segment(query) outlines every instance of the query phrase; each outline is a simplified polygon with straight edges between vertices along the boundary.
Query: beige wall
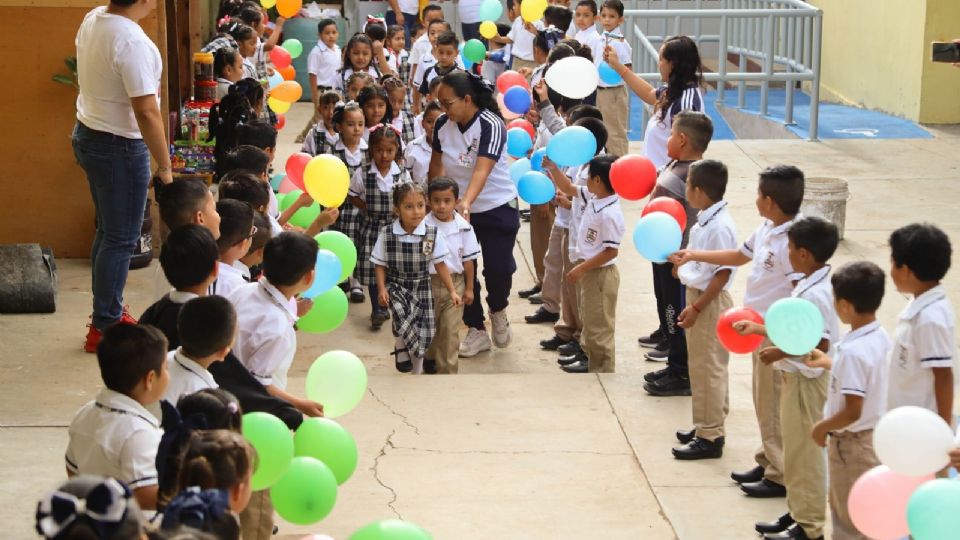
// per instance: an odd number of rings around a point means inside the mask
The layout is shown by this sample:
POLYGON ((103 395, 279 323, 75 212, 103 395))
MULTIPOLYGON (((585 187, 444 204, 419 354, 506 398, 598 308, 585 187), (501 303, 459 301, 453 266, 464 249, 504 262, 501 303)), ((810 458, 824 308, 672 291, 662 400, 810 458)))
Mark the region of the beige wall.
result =
POLYGON ((926 25, 924 37, 923 70, 919 121, 926 123, 960 123, 960 69, 948 64, 930 62, 930 43, 934 41, 949 41, 960 38, 960 0, 926 0, 926 25))

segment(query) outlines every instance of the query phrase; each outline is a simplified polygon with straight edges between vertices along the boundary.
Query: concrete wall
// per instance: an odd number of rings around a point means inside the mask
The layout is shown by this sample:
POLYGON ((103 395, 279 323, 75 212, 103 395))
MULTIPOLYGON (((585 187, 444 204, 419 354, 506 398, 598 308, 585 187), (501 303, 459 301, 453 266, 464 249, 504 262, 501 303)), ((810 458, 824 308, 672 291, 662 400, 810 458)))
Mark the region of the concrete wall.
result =
POLYGON ((948 64, 930 62, 930 43, 934 41, 951 41, 960 37, 960 0, 926 0, 926 22, 923 40, 923 63, 919 122, 939 124, 946 123, 960 123, 960 69, 948 64))

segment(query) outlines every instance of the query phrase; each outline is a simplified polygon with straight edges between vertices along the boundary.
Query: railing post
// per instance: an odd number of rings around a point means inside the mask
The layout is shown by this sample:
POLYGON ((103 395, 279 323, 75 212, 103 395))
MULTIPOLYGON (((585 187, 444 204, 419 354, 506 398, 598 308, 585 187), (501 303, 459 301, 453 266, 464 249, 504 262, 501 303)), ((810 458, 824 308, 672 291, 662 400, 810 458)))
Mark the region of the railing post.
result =
MULTIPOLYGON (((797 19, 792 18, 785 21, 786 26, 785 57, 789 60, 793 60, 795 55, 794 46, 794 36, 797 19)), ((786 81, 786 95, 784 119, 784 124, 789 125, 793 124, 794 88, 796 84, 794 81, 786 81)), ((788 63, 787 70, 792 73, 795 70, 788 63)))
POLYGON ((774 18, 772 15, 765 18, 764 23, 764 33, 762 50, 764 54, 764 72, 767 78, 762 81, 761 88, 760 115, 764 116, 768 116, 769 96, 769 87, 770 83, 769 78, 773 74, 774 54, 773 40, 774 34, 774 18))
POLYGON ((723 103, 725 96, 725 79, 727 71, 727 17, 723 16, 720 20, 719 40, 718 69, 720 77, 717 88, 717 103, 723 103))
POLYGON ((822 10, 818 9, 813 18, 812 53, 811 68, 814 77, 811 85, 810 100, 810 114, 809 141, 819 141, 818 130, 819 98, 820 92, 821 53, 822 25, 822 10))

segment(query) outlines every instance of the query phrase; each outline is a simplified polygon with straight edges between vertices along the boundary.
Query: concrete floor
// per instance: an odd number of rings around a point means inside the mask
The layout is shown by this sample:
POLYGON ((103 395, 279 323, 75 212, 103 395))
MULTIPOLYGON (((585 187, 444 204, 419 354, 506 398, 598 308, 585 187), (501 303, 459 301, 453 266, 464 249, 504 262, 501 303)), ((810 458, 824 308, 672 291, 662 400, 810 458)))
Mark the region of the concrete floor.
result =
MULTIPOLYGON (((753 537, 752 522, 775 517, 785 510, 785 501, 746 499, 728 478, 730 470, 749 467, 758 438, 750 396, 750 364, 744 356, 731 358, 731 403, 726 452, 721 460, 687 463, 672 459, 673 430, 690 426, 689 398, 654 398, 642 392, 642 374, 661 366, 644 361, 635 339, 656 325, 649 265, 628 244, 619 258, 622 281, 618 311, 617 374, 571 376, 558 371, 552 354, 540 350, 536 341, 550 336, 548 327, 526 325, 521 317, 535 310, 517 297, 508 310, 515 334, 511 347, 463 360, 460 376, 416 377, 396 374, 388 354, 393 340, 387 330, 372 334, 367 325, 368 305, 352 306, 348 322, 328 336, 303 335, 291 375, 291 390, 301 393, 310 361, 327 349, 345 347, 363 358, 370 372, 370 396, 341 421, 357 439, 361 459, 353 478, 342 487, 333 513, 314 527, 298 527, 281 523, 280 538, 296 538, 307 533, 325 533, 341 540, 368 521, 397 516, 417 522, 439 539, 577 539, 581 538, 666 539, 740 539, 753 537)), ((95 395, 100 384, 95 358, 80 351, 91 302, 88 264, 82 260, 60 260, 59 309, 55 315, 0 316, 0 377, 8 390, 0 394, 0 521, 6 525, 10 538, 31 538, 36 497, 62 481, 66 429, 76 409, 95 395)), ((810 176, 839 176, 849 179, 852 196, 847 213, 847 233, 833 264, 864 258, 888 267, 887 236, 893 228, 919 219, 937 223, 954 238, 960 238, 960 220, 950 198, 960 179, 957 130, 938 130, 933 140, 831 141, 721 141, 711 146, 707 156, 725 161, 732 172, 728 198, 742 239, 759 223, 753 203, 758 169, 780 162, 799 165, 810 176)), ((150 304, 152 268, 130 273, 126 301, 137 316, 150 304)), ((517 246, 516 290, 531 285, 527 228, 525 224, 517 246)), ((889 330, 905 300, 890 284, 879 316, 889 330)), ((306 119, 307 106, 298 104, 288 115, 289 126, 280 140, 290 142, 306 119)), ((960 305, 960 273, 953 271, 945 281, 954 303, 960 305)), ((624 203, 629 231, 636 222, 642 202, 624 203)), ((742 299, 746 271, 739 271, 732 290, 733 298, 742 299)), ((276 161, 278 170, 295 146, 283 141, 276 161)))

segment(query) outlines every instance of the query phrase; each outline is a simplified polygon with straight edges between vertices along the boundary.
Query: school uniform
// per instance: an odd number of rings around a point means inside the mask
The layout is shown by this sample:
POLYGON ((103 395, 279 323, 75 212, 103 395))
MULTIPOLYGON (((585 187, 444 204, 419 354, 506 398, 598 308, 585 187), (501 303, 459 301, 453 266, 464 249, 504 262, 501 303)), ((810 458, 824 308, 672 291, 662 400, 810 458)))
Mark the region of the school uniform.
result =
POLYGON ((322 121, 315 124, 307 133, 304 138, 301 151, 313 156, 331 153, 339 140, 339 134, 328 130, 324 125, 322 121))
POLYGON ((158 446, 163 433, 159 421, 146 407, 130 397, 103 387, 94 399, 80 408, 75 415, 68 430, 69 440, 65 455, 66 468, 71 474, 98 475, 117 478, 133 490, 158 485, 158 477, 155 461, 158 446))
POLYGON ((428 143, 424 134, 412 140, 404 149, 404 160, 405 166, 412 181, 426 187, 428 178, 429 167, 432 156, 432 148, 430 143, 428 143))
POLYGON ((569 244, 570 230, 570 209, 557 206, 544 260, 544 271, 541 294, 546 310, 553 312, 550 308, 556 306, 561 317, 554 325, 554 333, 565 342, 573 340, 579 341, 582 327, 579 311, 577 295, 577 284, 567 282, 563 277, 573 268, 574 263, 570 258, 569 244))
POLYGON ((236 260, 232 265, 237 271, 245 282, 249 283, 251 280, 251 271, 249 267, 240 260, 236 260))
POLYGON ((333 88, 338 88, 339 80, 338 74, 342 67, 342 54, 338 45, 334 44, 334 47, 329 47, 321 41, 318 41, 307 57, 307 68, 308 74, 312 74, 316 76, 316 82, 317 88, 325 90, 333 88))
MULTIPOLYGON (((627 135, 629 112, 629 96, 625 83, 621 81, 617 84, 611 85, 599 80, 596 104, 602 113, 608 133, 607 148, 612 154, 623 156, 629 152, 627 135)), ((624 39, 608 38, 599 33, 598 44, 602 47, 609 45, 615 51, 620 62, 627 67, 632 66, 632 48, 624 39)), ((597 66, 603 59, 604 49, 593 50, 594 59, 597 66)), ((622 35, 619 26, 611 33, 622 35)))
POLYGON ((828 447, 829 475, 829 501, 832 520, 832 538, 836 540, 849 540, 865 538, 851 522, 847 503, 850 490, 857 479, 864 473, 880 464, 874 452, 872 439, 875 426, 886 411, 886 395, 888 374, 886 363, 892 344, 888 335, 877 320, 845 335, 835 346, 826 402, 823 413, 824 418, 832 417, 845 408, 846 395, 863 397, 860 419, 845 427, 831 432, 828 447))
MULTIPOLYGON (((538 66, 534 60, 533 43, 535 35, 529 32, 525 27, 525 20, 521 17, 516 17, 511 25, 511 29, 507 36, 512 42, 511 52, 512 62, 511 69, 516 70, 526 67, 533 69, 538 66)), ((541 19, 532 24, 540 31, 545 27, 541 19)))
POLYGON ((414 115, 405 109, 397 112, 395 117, 391 120, 390 124, 400 132, 402 142, 404 146, 408 145, 416 136, 416 124, 414 115))
MULTIPOLYGON (((336 84, 333 88, 344 94, 346 91, 348 78, 356 71, 353 68, 345 67, 340 70, 339 75, 336 80, 336 84)), ((371 63, 365 71, 376 81, 379 82, 381 77, 381 73, 374 63, 371 63)))
POLYGON ((217 102, 221 101, 229 92, 230 87, 235 83, 221 77, 216 78, 216 84, 217 82, 215 97, 217 102))
POLYGON ((228 298, 237 310, 237 334, 233 352, 236 357, 263 386, 274 385, 282 390, 287 387, 287 373, 293 361, 297 346, 296 333, 293 326, 297 319, 296 308, 266 278, 254 283, 250 283, 234 291, 228 298))
POLYGON ((420 112, 419 114, 415 115, 414 120, 414 128, 415 138, 422 137, 425 133, 422 124, 424 112, 420 112))
POLYGON ((438 77, 442 77, 457 70, 462 70, 462 67, 455 64, 448 67, 443 67, 438 64, 432 54, 424 58, 419 71, 419 83, 418 90, 422 96, 429 95, 429 86, 431 81, 438 77))
MULTIPOLYGON (((394 161, 386 175, 381 174, 375 163, 371 163, 365 171, 358 170, 354 173, 348 195, 364 199, 367 209, 361 214, 359 231, 357 236, 358 262, 356 275, 362 284, 376 288, 375 264, 370 260, 373 248, 383 228, 394 220, 394 207, 392 199, 393 188, 397 184, 410 181, 405 171, 394 161)), ((378 300, 372 298, 373 303, 378 300)))
MULTIPOLYGON (((450 293, 437 275, 435 266, 430 265, 431 284, 436 322, 435 336, 426 353, 426 358, 435 360, 438 373, 458 374, 459 331, 463 316, 463 305, 454 306, 451 300, 450 293)), ((462 297, 465 291, 464 266, 480 256, 480 247, 473 229, 468 221, 455 212, 451 221, 442 222, 431 213, 425 217, 424 222, 427 226, 434 227, 443 238, 448 250, 443 260, 451 276, 455 290, 462 297)))
MULTIPOLYGON (((699 262, 691 262, 678 268, 679 279, 686 289, 686 305, 695 305, 718 273, 722 271, 731 272, 726 283, 718 295, 707 305, 701 307, 695 324, 685 332, 689 362, 688 370, 692 397, 692 417, 697 437, 712 441, 725 436, 725 420, 729 410, 728 368, 729 352, 723 348, 716 336, 717 321, 722 314, 734 305, 728 291, 733 281, 735 268, 699 262)), ((689 235, 688 248, 692 250, 725 250, 736 249, 738 244, 735 224, 728 210, 728 201, 721 200, 700 211, 689 235)))
POLYGON ((164 334, 168 341, 168 352, 180 346, 179 334, 177 328, 177 320, 182 306, 188 301, 199 296, 193 293, 171 290, 148 308, 137 321, 141 324, 154 326, 164 334))
MULTIPOLYGON (((666 144, 671 132, 673 116, 683 111, 693 111, 702 112, 704 108, 703 94, 698 86, 691 85, 684 90, 680 98, 674 101, 666 110, 662 119, 659 111, 653 111, 645 129, 644 142, 642 154, 650 160, 658 170, 663 167, 671 160, 667 154, 666 144)), ((656 89, 656 96, 658 100, 667 91, 667 86, 661 86, 656 89)))
POLYGON ((162 398, 175 406, 182 396, 194 393, 202 389, 219 387, 213 376, 207 369, 184 354, 181 347, 169 352, 167 356, 167 366, 169 378, 169 383, 162 398))
MULTIPOLYGON (((366 140, 361 139, 355 151, 351 151, 344 146, 341 138, 334 146, 330 154, 334 155, 344 162, 351 177, 359 170, 367 170, 370 163, 367 150, 368 148, 366 140)), ((339 216, 337 220, 329 229, 337 230, 348 236, 356 243, 361 223, 359 210, 350 201, 346 201, 339 207, 339 216)))
POLYGON ((240 270, 233 266, 218 261, 218 275, 212 286, 212 294, 227 297, 235 290, 249 283, 243 276, 240 270))

